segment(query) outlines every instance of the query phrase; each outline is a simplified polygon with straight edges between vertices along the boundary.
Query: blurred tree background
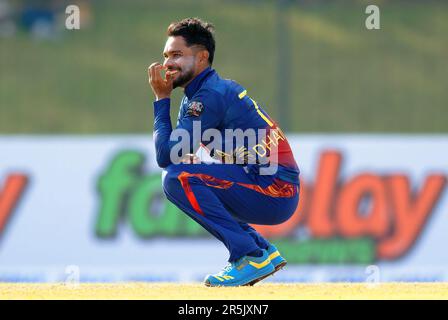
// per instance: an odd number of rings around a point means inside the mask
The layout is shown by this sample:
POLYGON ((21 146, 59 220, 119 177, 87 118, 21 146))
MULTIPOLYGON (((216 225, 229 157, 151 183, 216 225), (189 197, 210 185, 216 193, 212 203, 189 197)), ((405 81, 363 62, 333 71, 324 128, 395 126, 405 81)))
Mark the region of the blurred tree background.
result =
MULTIPOLYGON (((291 1, 284 15, 288 47, 279 49, 277 3, 273 1, 168 0, 158 1, 136 0, 70 1, 81 4, 81 30, 69 31, 64 29, 65 15, 61 2, 53 3, 56 13, 50 20, 55 30, 43 27, 31 32, 23 11, 28 5, 38 7, 43 2, 10 1, 11 10, 7 10, 6 0, 0 0, 0 133, 150 133, 152 129, 152 93, 147 83, 146 67, 155 60, 161 61, 168 23, 187 17, 199 17, 215 24, 217 44, 214 67, 223 77, 234 79, 248 89, 248 93, 263 106, 274 119, 282 116, 281 108, 288 108, 288 130, 296 132, 448 132, 448 92, 447 88, 448 62, 448 3, 443 1, 291 1), (381 11, 381 30, 367 30, 365 26, 367 4, 377 4, 381 11), (290 96, 288 106, 279 105, 278 89, 284 80, 290 96), (289 71, 283 79, 278 69, 280 57, 286 57, 285 65, 289 71), (17 29, 7 25, 7 20, 16 22, 17 29)), ((173 99, 172 115, 174 121, 182 92, 177 89, 173 99)))

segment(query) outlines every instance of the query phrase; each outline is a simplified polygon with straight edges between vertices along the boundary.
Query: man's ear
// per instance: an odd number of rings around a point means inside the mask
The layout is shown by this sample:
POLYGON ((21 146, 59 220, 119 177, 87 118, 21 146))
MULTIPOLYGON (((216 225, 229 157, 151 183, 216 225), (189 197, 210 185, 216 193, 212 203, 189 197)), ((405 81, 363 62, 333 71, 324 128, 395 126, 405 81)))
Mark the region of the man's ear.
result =
POLYGON ((200 61, 203 62, 207 62, 208 64, 209 52, 206 50, 201 50, 199 54, 200 54, 200 61))

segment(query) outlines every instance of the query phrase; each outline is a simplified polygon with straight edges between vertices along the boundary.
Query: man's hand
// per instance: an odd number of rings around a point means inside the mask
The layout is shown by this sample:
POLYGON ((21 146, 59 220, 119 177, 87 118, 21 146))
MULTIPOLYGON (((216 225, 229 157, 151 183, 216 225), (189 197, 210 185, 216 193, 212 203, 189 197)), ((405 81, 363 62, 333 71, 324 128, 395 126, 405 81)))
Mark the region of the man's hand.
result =
POLYGON ((169 98, 173 89, 173 81, 174 75, 179 71, 166 71, 165 78, 162 78, 161 70, 166 70, 166 68, 156 61, 155 63, 152 63, 148 69, 149 83, 152 89, 157 100, 165 98, 169 98))
POLYGON ((185 164, 200 164, 201 162, 200 158, 198 157, 194 154, 186 154, 181 160, 182 163, 185 164))

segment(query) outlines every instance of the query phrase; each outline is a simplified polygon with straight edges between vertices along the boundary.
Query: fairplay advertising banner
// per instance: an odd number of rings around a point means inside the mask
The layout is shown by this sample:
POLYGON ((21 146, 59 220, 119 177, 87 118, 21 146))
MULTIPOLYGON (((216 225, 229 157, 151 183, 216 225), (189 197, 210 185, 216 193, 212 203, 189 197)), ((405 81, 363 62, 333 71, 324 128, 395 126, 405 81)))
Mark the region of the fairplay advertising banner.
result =
MULTIPOLYGON (((0 136, 0 281, 64 281, 74 277, 82 281, 200 281, 205 274, 218 271, 225 265, 228 255, 225 247, 165 199, 161 187, 161 171, 156 165, 152 140, 149 135, 106 136, 0 136)), ((447 192, 448 162, 448 135, 287 135, 301 170, 301 196, 299 206, 291 219, 279 226, 254 226, 276 244, 289 262, 288 267, 268 281, 448 281, 448 196, 447 192)))

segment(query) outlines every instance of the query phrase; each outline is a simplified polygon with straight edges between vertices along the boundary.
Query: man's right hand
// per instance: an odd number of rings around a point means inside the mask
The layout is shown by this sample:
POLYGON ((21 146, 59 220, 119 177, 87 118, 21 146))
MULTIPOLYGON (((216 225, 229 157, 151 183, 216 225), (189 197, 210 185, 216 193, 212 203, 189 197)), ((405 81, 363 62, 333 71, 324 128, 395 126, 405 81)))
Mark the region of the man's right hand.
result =
POLYGON ((167 68, 156 62, 149 65, 148 71, 149 83, 154 93, 156 100, 160 100, 165 98, 169 98, 173 89, 173 76, 179 71, 166 71, 165 78, 162 78, 161 71, 167 68))
POLYGON ((185 164, 200 164, 201 162, 200 158, 198 157, 194 154, 186 154, 181 160, 182 163, 185 164))

